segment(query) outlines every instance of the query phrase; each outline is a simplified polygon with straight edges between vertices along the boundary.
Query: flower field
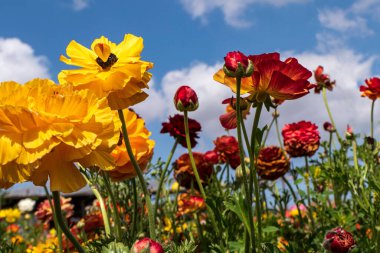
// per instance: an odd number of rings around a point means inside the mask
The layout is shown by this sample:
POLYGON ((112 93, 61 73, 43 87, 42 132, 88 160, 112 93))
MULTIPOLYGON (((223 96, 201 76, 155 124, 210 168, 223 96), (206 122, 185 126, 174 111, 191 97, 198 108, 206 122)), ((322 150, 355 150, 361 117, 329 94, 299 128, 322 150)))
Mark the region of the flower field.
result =
POLYGON ((295 58, 282 59, 277 52, 248 56, 238 51, 225 53, 224 63, 213 77, 215 85, 223 85, 232 91, 229 98, 219 97, 227 112, 221 115, 208 115, 227 131, 208 145, 213 147, 201 153, 198 149, 203 123, 191 118, 191 114, 202 106, 192 85, 179 83, 171 103, 177 110, 176 115, 167 115, 167 121, 162 123, 161 134, 169 134, 173 142, 164 144, 169 153, 168 157, 154 157, 154 151, 157 144, 135 106, 150 99, 147 93, 152 75, 153 63, 141 58, 143 39, 128 33, 118 45, 103 36, 94 40, 88 48, 73 40, 67 45, 66 56, 61 55, 60 60, 71 67, 58 73, 58 83, 37 77, 23 84, 11 81, 0 82, 0 188, 7 189, 19 183, 28 182, 45 188, 45 198, 25 198, 12 205, 1 199, 0 206, 0 252, 31 253, 47 252, 156 253, 226 252, 261 253, 287 252, 292 253, 320 252, 343 253, 353 252, 380 253, 380 144, 376 141, 374 108, 380 93, 380 78, 368 77, 357 90, 357 95, 367 100, 371 116, 368 120, 368 132, 361 133, 349 126, 343 130, 336 127, 327 96, 328 92, 334 95, 335 82, 320 65, 310 71, 295 58), (325 108, 318 108, 317 113, 326 113, 326 122, 311 122, 307 119, 280 125, 278 119, 281 115, 283 103, 290 103, 305 96, 317 96, 324 101, 325 108), (89 204, 81 212, 68 195, 87 186, 93 194, 87 198, 89 204), (271 122, 264 122, 261 116, 265 110, 272 114, 271 122), (270 135, 279 140, 277 145, 267 145, 270 135), (187 152, 177 155, 176 151, 178 147, 186 148, 187 152), (326 132, 327 140, 321 137, 322 132, 326 132))

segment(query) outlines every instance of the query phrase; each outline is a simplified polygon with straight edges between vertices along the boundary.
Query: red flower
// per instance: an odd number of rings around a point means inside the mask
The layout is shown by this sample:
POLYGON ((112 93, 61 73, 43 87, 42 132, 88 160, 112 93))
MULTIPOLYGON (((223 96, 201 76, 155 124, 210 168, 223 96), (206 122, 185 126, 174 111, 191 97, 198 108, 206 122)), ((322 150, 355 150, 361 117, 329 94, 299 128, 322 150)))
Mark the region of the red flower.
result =
POLYGON ((292 157, 312 156, 316 152, 319 147, 320 142, 320 138, 317 126, 313 123, 304 121, 301 121, 297 123, 287 124, 283 127, 282 132, 283 139, 286 152, 292 157))
POLYGON ((174 103, 177 110, 182 112, 186 110, 187 111, 193 111, 197 109, 199 105, 198 99, 197 95, 193 89, 188 86, 183 86, 179 87, 175 94, 174 99, 174 103))
POLYGON ((329 122, 325 122, 323 125, 324 130, 329 132, 331 133, 335 131, 335 129, 333 125, 329 122))
POLYGON ((335 81, 331 81, 329 75, 323 73, 324 69, 322 66, 318 66, 316 70, 314 71, 314 75, 316 82, 316 83, 314 91, 315 93, 319 94, 320 92, 323 88, 324 87, 329 90, 332 91, 334 87, 336 82, 335 81))
MULTIPOLYGON (((166 122, 162 123, 162 128, 160 132, 161 133, 169 133, 171 137, 172 136, 177 139, 182 146, 186 148, 187 147, 186 142, 185 130, 184 125, 184 116, 179 114, 177 114, 172 117, 169 117, 169 122, 166 122)), ((201 125, 195 120, 188 118, 189 131, 191 146, 193 149, 197 143, 196 138, 199 138, 198 134, 201 130, 201 125)))
POLYGON ((356 246, 356 244, 352 234, 340 227, 338 227, 333 229, 326 233, 325 238, 323 243, 323 247, 333 253, 347 253, 356 246))
POLYGON ((245 70, 246 67, 247 69, 248 63, 248 57, 239 51, 234 51, 232 52, 227 53, 226 57, 224 57, 225 65, 227 69, 234 72, 237 70, 239 62, 245 70))
MULTIPOLYGON (((174 168, 174 178, 178 181, 180 185, 188 189, 190 188, 193 180, 193 185, 196 189, 198 187, 195 178, 188 153, 183 154, 176 160, 174 168)), ((202 184, 206 185, 210 179, 213 172, 213 165, 208 162, 205 158, 203 153, 197 152, 193 152, 194 161, 198 171, 202 184)))
POLYGON ((373 78, 367 79, 366 78, 365 83, 368 85, 366 86, 362 85, 360 86, 361 96, 370 98, 371 100, 375 100, 380 97, 380 78, 374 77, 373 78))
MULTIPOLYGON (((226 113, 220 116, 219 119, 221 124, 225 129, 229 130, 237 128, 237 121, 236 102, 236 98, 228 98, 223 101, 222 104, 227 104, 226 111, 226 113)), ((241 106, 243 119, 247 118, 246 117, 249 113, 250 107, 250 103, 247 102, 243 99, 241 99, 241 106)))
POLYGON ((206 207, 206 203, 204 199, 198 195, 191 194, 187 193, 183 193, 178 196, 177 201, 178 209, 177 216, 181 216, 187 214, 192 213, 198 210, 204 209, 206 207))
POLYGON ((219 160, 218 153, 213 150, 211 151, 207 151, 204 155, 204 160, 209 163, 215 165, 213 164, 217 164, 219 160))
POLYGON ((89 214, 84 217, 84 229, 86 233, 90 233, 98 230, 103 227, 104 227, 104 223, 103 218, 101 212, 94 212, 96 213, 89 214))
POLYGON ((144 238, 139 240, 134 243, 131 249, 131 253, 164 253, 164 250, 162 246, 157 242, 149 238, 144 238))
POLYGON ((275 146, 271 146, 260 149, 258 158, 257 163, 257 172, 262 179, 275 180, 284 175, 289 170, 290 166, 289 159, 285 156, 283 151, 279 147, 275 146))
MULTIPOLYGON (((259 102, 263 102, 270 96, 275 99, 288 100, 299 98, 309 93, 309 89, 314 87, 310 84, 308 80, 311 77, 312 73, 300 64, 298 62, 296 58, 289 58, 281 62, 279 53, 268 53, 270 54, 252 55, 247 57, 252 61, 254 68, 253 74, 250 77, 242 78, 241 89, 241 94, 251 93, 251 99, 259 102)), ((221 68, 214 76, 214 80, 226 85, 232 89, 232 91, 236 93, 236 78, 228 77, 221 68)))
POLYGON ((219 162, 222 163, 229 163, 232 168, 235 169, 239 164, 240 166, 239 146, 237 141, 235 137, 231 136, 229 136, 223 135, 225 136, 218 137, 214 142, 215 146, 214 150, 218 153, 219 157, 219 162))
MULTIPOLYGON (((40 202, 35 213, 35 215, 37 219, 42 221, 46 230, 48 227, 49 223, 53 218, 53 212, 48 199, 47 199, 42 202, 40 202)), ((71 199, 72 198, 66 198, 61 196, 60 198, 61 210, 66 219, 70 218, 74 213, 74 205, 70 203, 71 199)), ((53 206, 54 208, 54 202, 53 204, 52 202, 53 206)))

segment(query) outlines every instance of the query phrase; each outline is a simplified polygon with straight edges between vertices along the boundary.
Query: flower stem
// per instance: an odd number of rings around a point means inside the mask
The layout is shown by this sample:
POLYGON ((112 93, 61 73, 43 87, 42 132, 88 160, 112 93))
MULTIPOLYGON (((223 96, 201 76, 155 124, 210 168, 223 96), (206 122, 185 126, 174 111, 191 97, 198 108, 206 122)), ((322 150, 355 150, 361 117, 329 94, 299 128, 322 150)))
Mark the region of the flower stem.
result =
POLYGON ((159 184, 156 193, 156 197, 154 209, 154 216, 157 217, 157 211, 159 203, 161 190, 165 177, 166 174, 173 156, 175 151, 178 144, 178 139, 176 138, 174 143, 167 160, 165 164, 165 166, 161 174, 159 184))
POLYGON ((103 171, 103 176, 105 184, 106 189, 110 197, 113 207, 113 213, 115 225, 115 235, 116 239, 120 242, 122 240, 122 236, 121 225, 120 216, 117 207, 117 203, 110 184, 109 179, 106 173, 104 172, 103 171))
POLYGON ((261 147, 265 146, 267 139, 269 135, 269 133, 274 123, 275 119, 275 117, 273 117, 273 118, 268 128, 267 128, 265 136, 262 142, 261 147))
POLYGON ((336 126, 330 110, 327 99, 326 93, 326 89, 324 86, 322 89, 323 100, 328 114, 330 119, 331 123, 336 131, 335 132, 337 136, 339 143, 342 144, 342 140, 339 134, 338 130, 336 126))
POLYGON ((57 231, 58 243, 59 247, 59 251, 60 253, 63 252, 62 239, 62 231, 58 224, 57 215, 57 214, 54 207, 50 194, 45 184, 44 186, 43 186, 48 200, 49 202, 49 204, 53 211, 53 218, 55 227, 57 231))
POLYGON ((312 228, 316 227, 315 226, 314 222, 313 215, 311 207, 310 189, 310 173, 309 169, 308 160, 307 156, 303 156, 305 157, 305 168, 307 176, 306 181, 307 192, 308 208, 310 219, 312 224, 312 228))
POLYGON ((84 249, 82 248, 80 244, 72 234, 69 229, 66 225, 64 221, 64 219, 61 210, 60 195, 58 191, 53 191, 52 194, 53 194, 54 206, 55 207, 54 209, 56 214, 57 220, 58 223, 63 232, 66 236, 72 243, 79 253, 85 253, 84 249))
POLYGON ((131 181, 132 181, 133 197, 133 205, 134 205, 132 226, 132 238, 135 238, 135 235, 137 231, 137 221, 138 209, 137 192, 137 187, 135 178, 132 178, 131 181))
MULTIPOLYGON (((188 113, 185 109, 184 114, 184 124, 185 128, 186 142, 188 150, 188 154, 190 159, 191 166, 198 186, 203 199, 206 201, 207 197, 202 184, 200 178, 194 159, 192 152, 191 144, 190 139, 188 121, 188 113)), ((219 231, 217 232, 220 233, 220 238, 222 239, 220 231, 217 227, 213 210, 207 204, 207 209, 210 214, 211 221, 215 231, 219 231)))
MULTIPOLYGON (((243 185, 246 197, 246 204, 248 209, 249 207, 248 213, 249 225, 250 237, 246 236, 245 240, 250 240, 252 244, 245 243, 245 245, 249 245, 253 247, 253 252, 256 252, 256 242, 254 226, 253 220, 252 199, 252 190, 252 186, 253 185, 249 186, 247 180, 248 180, 245 166, 244 155, 243 143, 242 136, 242 123, 243 125, 242 115, 240 107, 240 97, 241 81, 241 77, 236 76, 236 92, 237 96, 236 100, 237 122, 237 133, 239 149, 239 152, 241 164, 243 176, 243 185)), ((253 164, 254 162, 251 149, 249 147, 247 151, 251 153, 250 158, 251 158, 250 163, 250 167, 253 168, 253 164)), ((253 178, 254 171, 251 168, 250 174, 250 178, 249 182, 251 182, 251 178, 253 178)), ((258 242, 260 249, 260 239, 258 242)), ((257 207, 258 198, 256 201, 256 205, 257 207)), ((255 119, 256 121, 256 114, 255 119)))
POLYGON ((374 105, 376 100, 372 100, 371 111, 371 131, 370 129, 371 133, 370 134, 371 138, 373 138, 374 132, 374 105))
POLYGON ((122 131, 124 140, 129 157, 136 172, 140 182, 144 195, 148 211, 149 229, 150 238, 153 240, 156 240, 154 212, 152 206, 150 195, 148 191, 146 183, 144 179, 143 174, 134 156, 131 145, 129 139, 126 124, 122 110, 118 110, 119 117, 121 121, 122 125, 122 131))
POLYGON ((301 227, 305 227, 304 226, 302 215, 297 198, 297 197, 293 189, 293 188, 289 182, 284 175, 282 178, 284 182, 285 182, 289 189, 292 195, 298 211, 300 223, 301 227))
MULTIPOLYGON (((275 117, 275 122, 276 132, 279 144, 281 148, 281 149, 284 153, 284 155, 286 155, 285 152, 281 138, 281 137, 279 129, 278 119, 277 118, 279 117, 275 117)), ((277 111, 277 107, 275 110, 275 114, 277 111)))

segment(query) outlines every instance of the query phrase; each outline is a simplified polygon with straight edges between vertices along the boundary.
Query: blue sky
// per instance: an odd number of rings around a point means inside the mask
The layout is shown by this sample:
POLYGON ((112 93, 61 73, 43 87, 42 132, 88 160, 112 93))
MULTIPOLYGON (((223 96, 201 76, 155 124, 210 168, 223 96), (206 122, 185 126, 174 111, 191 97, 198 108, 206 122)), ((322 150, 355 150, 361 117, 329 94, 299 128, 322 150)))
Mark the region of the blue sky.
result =
MULTIPOLYGON (((197 91, 200 98, 200 110, 189 115, 201 121, 204 130, 197 150, 205 151, 212 148, 212 139, 225 133, 217 118, 226 109, 220 104, 222 100, 232 95, 231 90, 211 80, 214 72, 222 66, 222 59, 228 51, 239 50, 247 54, 257 54, 275 51, 281 52, 283 59, 292 55, 311 70, 322 64, 332 78, 337 80, 337 88, 328 96, 339 129, 342 133, 348 123, 358 132, 368 133, 370 102, 362 98, 357 88, 366 78, 380 74, 379 54, 380 33, 380 1, 374 0, 185 0, 137 1, 112 0, 108 1, 92 0, 2 0, 0 4, 0 81, 15 80, 21 82, 37 77, 47 77, 56 81, 57 73, 68 66, 58 61, 60 54, 64 54, 67 45, 72 39, 88 47, 94 39, 103 35, 118 44, 127 32, 144 37, 143 59, 155 63, 149 99, 135 108, 147 121, 147 125, 157 143, 156 156, 166 157, 172 142, 170 138, 159 134, 160 123, 175 112, 172 103, 172 97, 178 86, 185 84, 190 85, 197 91)), ((320 127, 328 118, 323 106, 321 96, 311 94, 299 100, 287 102, 280 108, 280 125, 304 119, 316 122, 320 127)), ((262 116, 262 124, 270 122, 270 113, 262 116)), ((274 132, 268 142, 276 143, 274 132)))

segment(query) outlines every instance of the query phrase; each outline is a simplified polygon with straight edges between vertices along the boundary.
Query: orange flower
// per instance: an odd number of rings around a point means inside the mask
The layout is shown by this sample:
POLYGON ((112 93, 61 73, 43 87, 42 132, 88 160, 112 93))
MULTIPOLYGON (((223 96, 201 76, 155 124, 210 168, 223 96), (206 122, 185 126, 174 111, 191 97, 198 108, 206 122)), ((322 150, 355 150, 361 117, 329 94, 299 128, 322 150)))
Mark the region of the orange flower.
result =
POLYGON ((271 146, 260 149, 257 164, 257 172, 262 179, 275 180, 284 175, 288 171, 290 167, 290 163, 287 157, 285 156, 283 151, 279 147, 275 146, 271 146))
POLYGON ((192 213, 198 210, 204 209, 206 206, 205 200, 197 194, 198 195, 192 195, 189 193, 183 193, 178 196, 177 201, 178 209, 177 216, 181 216, 187 214, 192 213))
MULTIPOLYGON (((49 225, 49 223, 53 218, 53 211, 48 199, 46 199, 38 205, 35 215, 37 219, 42 221, 44 225, 45 229, 47 229, 49 225)), ((74 206, 71 202, 71 198, 66 198, 61 196, 60 198, 61 208, 62 212, 66 219, 69 219, 74 213, 74 206)), ((52 202, 53 206, 54 208, 54 202, 53 204, 52 202)))
POLYGON ((316 151, 318 150, 320 142, 320 136, 318 131, 318 127, 314 124, 310 122, 305 121, 301 121, 297 123, 287 124, 283 127, 282 132, 283 139, 286 152, 292 157, 313 156, 316 151))
MULTIPOLYGON (((191 165, 189 156, 186 152, 185 154, 183 154, 176 160, 174 168, 174 175, 175 179, 179 182, 181 186, 186 187, 187 189, 191 188, 191 182, 194 181, 194 187, 196 188, 198 187, 196 183, 194 174, 191 165)), ((210 179, 213 172, 213 165, 208 162, 204 157, 204 154, 199 152, 193 152, 195 162, 202 184, 206 185, 210 179)))
MULTIPOLYGON (((155 144, 154 140, 149 139, 150 133, 145 126, 145 121, 141 118, 134 112, 126 108, 123 112, 125 119, 128 135, 132 148, 135 157, 141 169, 145 170, 149 162, 153 155, 153 151, 155 144)), ((122 134, 118 144, 114 149, 111 154, 113 156, 116 167, 108 172, 112 180, 118 181, 134 177, 137 175, 131 161, 125 146, 124 140, 122 134)))
POLYGON ((219 156, 219 162, 222 163, 229 163, 232 168, 235 169, 240 165, 239 147, 238 142, 235 137, 231 136, 224 135, 220 137, 219 137, 214 140, 215 147, 214 151, 216 151, 219 156))
POLYGON ((366 86, 362 85, 360 86, 361 96, 370 98, 371 100, 375 100, 380 97, 380 78, 374 77, 373 78, 367 79, 366 78, 365 83, 368 85, 366 86))
MULTIPOLYGON (((224 128, 228 130, 235 129, 237 126, 237 114, 235 106, 236 106, 236 98, 228 98, 223 101, 222 104, 227 104, 226 111, 226 113, 220 116, 219 119, 221 124, 224 128)), ((245 119, 249 113, 250 108, 251 104, 247 102, 242 98, 241 100, 242 112, 243 119, 245 119)))
MULTIPOLYGON (((250 98, 255 101, 263 102, 270 96, 275 99, 288 100, 299 98, 309 93, 309 89, 314 88, 310 84, 308 80, 312 75, 312 73, 300 64, 298 62, 296 58, 289 58, 281 62, 279 53, 268 53, 270 54, 253 55, 247 56, 252 62, 254 67, 254 71, 251 77, 242 78, 241 89, 241 95, 248 93, 251 94, 250 98)), ((223 84, 229 87, 236 93, 236 79, 226 76, 222 68, 214 76, 214 80, 223 84)))
POLYGON ((60 84, 69 84, 73 85, 74 89, 89 89, 96 93, 98 97, 107 97, 109 105, 112 109, 124 109, 130 106, 145 100, 148 95, 141 89, 148 88, 147 84, 151 78, 151 74, 147 71, 153 67, 153 63, 140 60, 140 55, 143 49, 143 39, 130 34, 126 34, 123 41, 117 45, 103 36, 94 40, 91 46, 91 50, 81 45, 74 40, 67 46, 66 53, 71 58, 67 58, 61 55, 60 60, 67 64, 81 67, 78 69, 68 70, 64 70, 59 73, 58 77, 60 84))
POLYGON ((314 71, 314 75, 316 82, 315 88, 314 91, 315 93, 319 94, 320 92, 323 88, 324 87, 330 91, 332 91, 336 83, 335 81, 331 81, 329 75, 323 73, 324 69, 322 66, 318 66, 316 70, 314 71))

